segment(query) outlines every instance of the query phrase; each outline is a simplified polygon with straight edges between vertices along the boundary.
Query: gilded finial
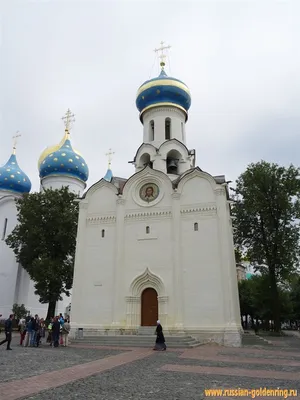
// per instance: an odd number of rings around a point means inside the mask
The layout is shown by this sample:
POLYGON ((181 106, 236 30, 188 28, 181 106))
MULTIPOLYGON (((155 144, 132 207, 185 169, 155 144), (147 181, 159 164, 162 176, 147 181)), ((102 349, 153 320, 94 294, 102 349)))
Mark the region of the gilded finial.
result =
POLYGON ((111 148, 110 148, 108 153, 104 154, 108 157, 108 168, 110 169, 111 167, 112 157, 115 153, 114 151, 113 153, 111 148))
POLYGON ((72 110, 68 109, 64 117, 62 117, 62 119, 65 125, 65 130, 68 135, 72 127, 72 125, 75 121, 75 115, 71 113, 71 111, 72 110))
POLYGON ((167 50, 171 48, 171 46, 170 45, 166 46, 164 46, 164 42, 163 41, 159 44, 161 44, 161 47, 157 49, 154 50, 156 54, 157 53, 161 52, 158 56, 160 59, 160 65, 162 70, 164 70, 165 65, 165 61, 166 55, 164 52, 164 50, 167 50))
POLYGON ((21 137, 21 134, 19 134, 19 131, 17 131, 15 136, 12 137, 13 141, 13 152, 14 156, 16 154, 16 150, 17 142, 18 138, 21 137))

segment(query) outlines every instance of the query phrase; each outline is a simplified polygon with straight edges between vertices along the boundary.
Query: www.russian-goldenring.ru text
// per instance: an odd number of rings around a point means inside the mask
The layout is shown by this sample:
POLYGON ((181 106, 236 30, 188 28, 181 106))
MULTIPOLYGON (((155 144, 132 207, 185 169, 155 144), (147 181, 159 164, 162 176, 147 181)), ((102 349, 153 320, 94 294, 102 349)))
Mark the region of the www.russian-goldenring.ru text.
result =
POLYGON ((278 388, 274 389, 270 388, 261 388, 255 389, 231 388, 233 389, 205 389, 203 394, 207 397, 248 397, 253 399, 258 398, 263 396, 268 397, 280 397, 286 399, 293 397, 297 397, 297 389, 282 389, 278 388))

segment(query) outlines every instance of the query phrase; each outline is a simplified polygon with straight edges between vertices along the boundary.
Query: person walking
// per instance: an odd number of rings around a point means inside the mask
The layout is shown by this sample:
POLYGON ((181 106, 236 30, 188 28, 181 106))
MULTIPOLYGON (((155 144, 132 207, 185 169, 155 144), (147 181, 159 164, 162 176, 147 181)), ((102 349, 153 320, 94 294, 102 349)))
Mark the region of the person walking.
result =
POLYGON ((156 341, 155 346, 153 350, 163 351, 166 350, 165 337, 164 339, 163 329, 161 324, 159 320, 157 322, 157 327, 155 332, 156 334, 156 341))
POLYGON ((12 321, 14 318, 14 314, 11 314, 7 320, 5 322, 5 334, 6 338, 2 341, 0 342, 0 346, 5 343, 7 342, 7 350, 12 350, 10 346, 12 338, 12 321))

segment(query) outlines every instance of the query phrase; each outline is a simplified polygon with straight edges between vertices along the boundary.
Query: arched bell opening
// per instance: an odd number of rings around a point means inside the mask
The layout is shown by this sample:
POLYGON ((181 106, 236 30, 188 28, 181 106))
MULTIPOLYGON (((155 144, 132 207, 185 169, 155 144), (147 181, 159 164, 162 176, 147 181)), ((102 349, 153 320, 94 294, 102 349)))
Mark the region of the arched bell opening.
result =
POLYGON ((150 166, 150 168, 153 168, 153 162, 152 162, 149 154, 148 153, 144 153, 140 158, 139 163, 139 167, 142 167, 143 168, 147 166, 150 166))
POLYGON ((167 155, 166 165, 168 174, 173 174, 178 175, 179 173, 179 162, 181 158, 182 158, 180 153, 176 150, 171 150, 167 155))

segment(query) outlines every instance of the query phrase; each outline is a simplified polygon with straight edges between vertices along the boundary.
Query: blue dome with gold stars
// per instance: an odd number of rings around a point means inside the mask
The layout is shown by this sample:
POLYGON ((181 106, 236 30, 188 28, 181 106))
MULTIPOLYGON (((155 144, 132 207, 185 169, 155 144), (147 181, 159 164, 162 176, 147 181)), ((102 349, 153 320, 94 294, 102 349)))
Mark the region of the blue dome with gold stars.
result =
POLYGON ((15 154, 12 154, 7 162, 4 166, 0 167, 0 191, 6 191, 20 194, 29 193, 31 189, 31 184, 30 180, 26 174, 22 171, 18 164, 15 154))
POLYGON ((89 171, 88 166, 83 158, 77 151, 73 150, 71 143, 69 139, 69 134, 67 133, 64 139, 59 146, 54 147, 55 151, 51 152, 47 151, 41 160, 39 164, 39 174, 41 179, 49 176, 53 176, 57 175, 73 177, 84 182, 88 181, 89 171))
POLYGON ((188 87, 181 81, 175 78, 167 76, 163 68, 159 76, 143 83, 137 91, 136 105, 140 113, 141 120, 144 112, 154 107, 161 106, 173 106, 178 108, 185 112, 187 120, 188 115, 188 111, 191 105, 191 96, 188 87))

